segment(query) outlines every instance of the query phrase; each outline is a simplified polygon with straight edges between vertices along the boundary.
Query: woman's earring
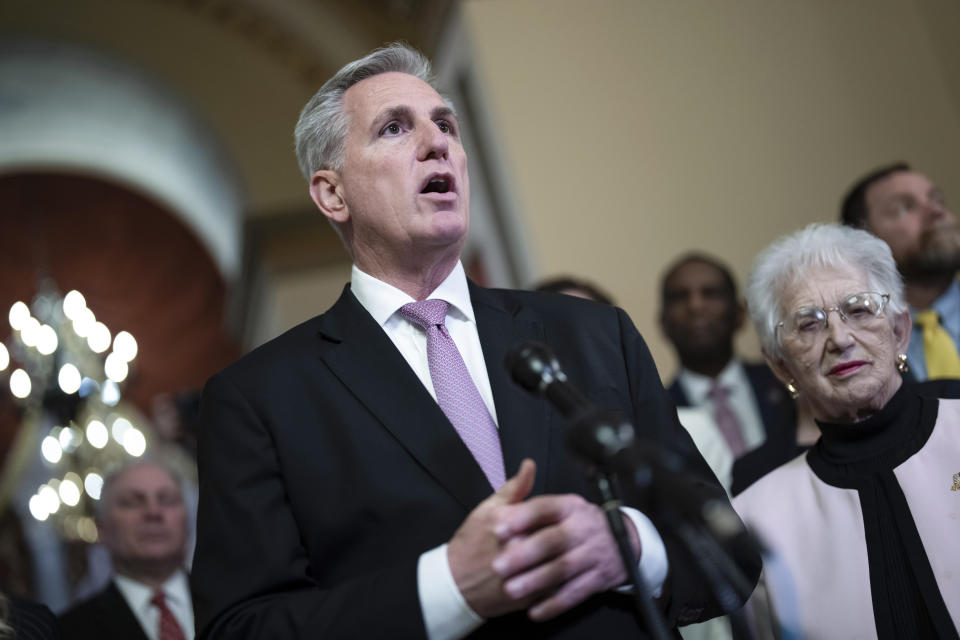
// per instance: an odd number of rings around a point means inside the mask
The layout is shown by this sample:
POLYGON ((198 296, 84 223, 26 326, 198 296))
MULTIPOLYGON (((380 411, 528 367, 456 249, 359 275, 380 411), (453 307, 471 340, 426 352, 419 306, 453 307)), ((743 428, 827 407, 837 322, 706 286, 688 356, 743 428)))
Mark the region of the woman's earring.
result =
POLYGON ((799 391, 794 384, 793 380, 785 385, 788 392, 792 399, 796 400, 800 395, 799 391))
POLYGON ((909 367, 907 363, 907 355, 903 353, 897 354, 897 368, 901 373, 905 373, 909 371, 909 367))

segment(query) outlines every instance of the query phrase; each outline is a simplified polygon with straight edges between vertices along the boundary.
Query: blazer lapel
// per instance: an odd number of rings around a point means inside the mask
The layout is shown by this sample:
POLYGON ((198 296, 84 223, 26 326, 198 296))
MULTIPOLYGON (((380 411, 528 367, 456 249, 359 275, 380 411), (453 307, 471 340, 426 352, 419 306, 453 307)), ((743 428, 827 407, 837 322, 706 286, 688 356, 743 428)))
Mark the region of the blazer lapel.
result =
POLYGON ((537 472, 533 492, 537 494, 545 492, 548 462, 550 414, 545 399, 532 395, 513 381, 505 365, 505 358, 510 349, 520 342, 532 340, 544 342, 543 323, 526 312, 519 303, 508 302, 504 297, 470 282, 470 292, 488 375, 494 398, 507 478, 516 473, 523 458, 534 458, 541 467, 537 472))
POLYGON ((99 604, 103 614, 103 625, 111 630, 111 637, 121 637, 133 640, 147 640, 148 636, 114 582, 112 580, 99 598, 99 604))
POLYGON ((355 298, 347 285, 337 303, 320 318, 320 357, 349 392, 357 398, 438 483, 468 510, 491 494, 492 488, 475 460, 441 410, 383 330, 355 298))

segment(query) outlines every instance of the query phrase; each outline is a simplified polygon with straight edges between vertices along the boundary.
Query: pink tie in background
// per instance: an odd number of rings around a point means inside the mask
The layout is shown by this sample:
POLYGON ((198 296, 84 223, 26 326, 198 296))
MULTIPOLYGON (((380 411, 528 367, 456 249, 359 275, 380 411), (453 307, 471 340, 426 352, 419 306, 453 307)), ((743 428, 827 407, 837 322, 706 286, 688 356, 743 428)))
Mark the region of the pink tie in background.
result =
POLYGON ((719 430, 724 437, 735 458, 740 456, 745 451, 746 447, 741 431, 739 420, 727 400, 729 389, 718 384, 714 384, 708 394, 713 401, 715 421, 719 430))
POLYGON ((163 592, 157 590, 154 594, 150 602, 157 607, 160 613, 158 627, 158 636, 159 640, 185 640, 185 636, 183 631, 173 614, 166 604, 163 592))
POLYGON ((497 428, 458 350, 445 325, 448 302, 434 299, 405 304, 400 310, 401 315, 424 329, 426 333, 428 363, 431 377, 440 407, 478 463, 492 486, 497 490, 505 481, 504 463, 497 428))

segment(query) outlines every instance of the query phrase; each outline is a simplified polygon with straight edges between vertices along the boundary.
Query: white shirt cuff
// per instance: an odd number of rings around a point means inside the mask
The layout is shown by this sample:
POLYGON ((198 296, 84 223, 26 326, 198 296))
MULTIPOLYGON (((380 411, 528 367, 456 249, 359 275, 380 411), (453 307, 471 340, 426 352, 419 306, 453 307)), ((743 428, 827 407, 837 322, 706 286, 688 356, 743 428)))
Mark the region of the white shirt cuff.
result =
POLYGON ((469 606, 458 589, 449 566, 447 555, 447 545, 444 544, 422 554, 419 559, 417 572, 418 592, 428 640, 455 640, 464 637, 484 623, 484 619, 476 614, 469 606))
POLYGON ((654 597, 659 597, 668 572, 669 565, 665 546, 659 533, 648 517, 636 509, 629 507, 620 507, 621 512, 632 521, 636 529, 640 540, 641 550, 639 565, 640 573, 646 585, 654 597))

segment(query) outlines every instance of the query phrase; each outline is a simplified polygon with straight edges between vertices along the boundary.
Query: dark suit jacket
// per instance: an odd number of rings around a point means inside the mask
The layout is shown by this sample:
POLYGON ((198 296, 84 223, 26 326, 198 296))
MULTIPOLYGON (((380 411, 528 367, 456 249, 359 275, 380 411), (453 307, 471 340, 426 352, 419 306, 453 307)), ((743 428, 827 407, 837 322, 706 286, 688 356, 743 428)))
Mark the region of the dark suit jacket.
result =
POLYGON ((15 640, 61 640, 62 635, 56 618, 46 605, 17 597, 12 595, 8 595, 8 616, 6 621, 16 633, 15 640))
MULTIPOLYGON (((798 454, 789 455, 796 447, 796 408, 794 403, 767 365, 760 363, 741 362, 754 394, 766 437, 763 446, 742 456, 735 461, 732 471, 731 494, 736 495, 767 472, 798 454), (771 467, 767 461, 775 460, 771 467)), ((667 390, 678 407, 689 407, 690 403, 682 389, 679 380, 675 380, 667 390)))
MULTIPOLYGON (((471 510, 492 491, 481 470, 440 409, 379 325, 361 306, 347 286, 338 302, 326 313, 295 328, 211 378, 203 393, 199 446, 200 495, 197 544, 192 579, 197 624, 202 638, 420 638, 426 635, 417 590, 418 555, 449 540, 471 510)), ((622 409, 647 434, 687 458, 699 474, 696 492, 718 497, 724 494, 678 421, 643 340, 622 310, 561 295, 486 290, 471 285, 471 296, 496 407, 507 473, 512 476, 525 456, 537 460, 535 493, 588 492, 580 470, 563 445, 564 420, 544 401, 515 386, 502 364, 509 348, 518 341, 535 339, 553 345, 570 378, 598 405, 622 409)), ((519 613, 487 622, 473 637, 639 637, 628 597, 612 593, 599 595, 550 623, 536 625, 519 613)), ((663 599, 670 623, 717 613, 706 588, 668 531, 661 527, 672 568, 663 599)), ((748 554, 743 561, 754 581, 759 568, 759 559, 748 554)))
POLYGON ((147 636, 122 595, 112 580, 105 589, 91 598, 73 607, 59 617, 64 640, 89 640, 106 639, 127 640, 147 640, 147 636))

